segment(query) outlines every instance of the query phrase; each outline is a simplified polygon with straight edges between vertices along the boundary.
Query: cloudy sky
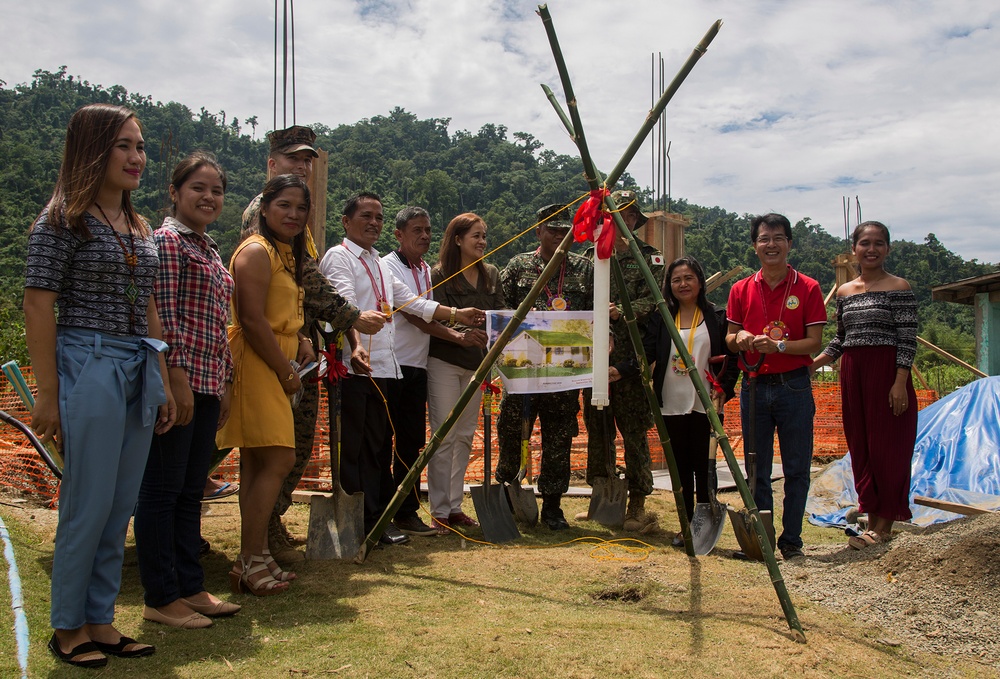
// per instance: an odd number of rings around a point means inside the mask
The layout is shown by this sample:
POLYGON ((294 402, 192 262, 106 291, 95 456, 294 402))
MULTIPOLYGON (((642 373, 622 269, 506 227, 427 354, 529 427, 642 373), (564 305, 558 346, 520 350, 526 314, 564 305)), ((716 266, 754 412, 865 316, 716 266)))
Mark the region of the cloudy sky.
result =
MULTIPOLYGON (((668 83, 715 19, 724 20, 721 32, 668 107, 672 195, 694 203, 742 212, 780 211, 794 221, 807 217, 837 236, 844 232, 842 197, 860 197, 863 218, 885 220, 896 237, 920 242, 930 232, 963 257, 1000 263, 1000 161, 1000 59, 1000 5, 994 0, 896 1, 647 0, 551 0, 549 6, 571 74, 594 158, 605 171, 615 165, 651 106, 651 55, 662 53, 668 83)), ((558 153, 576 153, 538 85, 546 82, 562 95, 551 52, 533 2, 516 0, 300 0, 296 1, 297 122, 336 125, 385 114, 398 105, 419 116, 451 118, 450 130, 477 130, 488 121, 529 133, 558 153)), ((45 0, 4 4, 5 37, 0 46, 0 79, 11 85, 28 81, 35 69, 55 70, 61 65, 92 83, 116 84, 157 99, 259 120, 258 135, 273 126, 274 0, 45 0)), ((639 152, 628 171, 644 185, 653 185, 649 145, 639 152)))

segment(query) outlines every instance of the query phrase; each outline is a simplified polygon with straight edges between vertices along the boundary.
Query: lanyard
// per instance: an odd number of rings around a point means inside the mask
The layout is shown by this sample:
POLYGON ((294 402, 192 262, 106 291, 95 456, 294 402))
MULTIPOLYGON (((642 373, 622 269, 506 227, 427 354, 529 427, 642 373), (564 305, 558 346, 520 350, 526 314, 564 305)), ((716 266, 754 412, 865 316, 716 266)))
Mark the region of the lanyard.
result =
MULTIPOLYGON (((701 313, 700 307, 696 306, 691 323, 687 343, 687 351, 692 361, 691 367, 686 366, 681 356, 676 351, 672 357, 672 368, 675 374, 686 375, 695 369, 693 353, 695 336, 700 319, 701 313)), ((675 319, 675 326, 679 331, 681 322, 680 310, 678 310, 675 319)))
MULTIPOLYGON (((381 298, 379 295, 379 290, 373 275, 369 267, 361 254, 357 257, 365 269, 371 283, 374 294, 376 298, 377 306, 381 307, 387 303, 387 297, 383 278, 380 265, 378 269, 381 285, 381 298)), ((345 240, 341 245, 350 252, 345 240)))
POLYGON ((421 259, 419 262, 419 267, 415 266, 411 266, 410 268, 416 287, 416 296, 419 297, 430 290, 431 286, 431 283, 429 275, 429 267, 421 259), (420 280, 416 272, 417 267, 423 271, 426 288, 421 290, 420 280))
MULTIPOLYGON (((547 284, 543 288, 545 293, 550 300, 555 297, 562 298, 563 284, 568 261, 564 259, 561 264, 558 282, 557 292, 555 296, 553 296, 547 284)), ((535 254, 540 257, 540 248, 537 248, 535 254)), ((536 267, 537 274, 541 275, 541 270, 536 267)))
MULTIPOLYGON (((781 322, 781 318, 786 307, 792 280, 792 272, 789 266, 786 276, 786 285, 777 320, 771 323, 767 323, 767 327, 773 325, 779 328, 785 327, 781 322)), ((769 318, 763 282, 763 275, 761 272, 757 282, 765 320, 769 318)))

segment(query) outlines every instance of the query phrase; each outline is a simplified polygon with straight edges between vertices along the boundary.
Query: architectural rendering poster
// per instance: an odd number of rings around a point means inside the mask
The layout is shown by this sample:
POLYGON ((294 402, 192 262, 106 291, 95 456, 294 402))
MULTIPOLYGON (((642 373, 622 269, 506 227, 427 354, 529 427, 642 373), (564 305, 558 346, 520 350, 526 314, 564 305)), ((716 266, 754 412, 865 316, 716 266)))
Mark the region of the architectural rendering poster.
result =
MULTIPOLYGON (((517 329, 496 364, 508 393, 547 393, 592 387, 592 359, 593 311, 530 311, 517 329)), ((490 347, 514 315, 514 311, 487 311, 487 327, 490 347)))

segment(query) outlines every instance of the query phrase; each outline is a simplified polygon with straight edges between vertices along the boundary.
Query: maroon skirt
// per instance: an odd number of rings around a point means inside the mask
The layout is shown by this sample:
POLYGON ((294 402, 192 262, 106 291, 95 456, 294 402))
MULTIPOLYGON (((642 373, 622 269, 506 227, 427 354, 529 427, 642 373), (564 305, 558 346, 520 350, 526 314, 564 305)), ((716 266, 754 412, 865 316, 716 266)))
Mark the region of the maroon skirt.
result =
POLYGON ((906 383, 908 408, 900 416, 893 415, 889 400, 889 392, 896 378, 896 348, 892 346, 848 347, 842 355, 840 375, 845 436, 851 456, 860 512, 895 521, 909 520, 912 516, 909 506, 911 467, 917 428, 917 399, 909 374, 906 383))

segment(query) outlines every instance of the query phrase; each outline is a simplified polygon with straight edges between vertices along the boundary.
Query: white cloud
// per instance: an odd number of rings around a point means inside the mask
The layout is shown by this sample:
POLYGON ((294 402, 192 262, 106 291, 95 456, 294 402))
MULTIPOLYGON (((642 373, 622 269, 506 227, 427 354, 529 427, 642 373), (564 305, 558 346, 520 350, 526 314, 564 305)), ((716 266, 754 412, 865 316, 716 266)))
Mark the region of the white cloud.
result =
MULTIPOLYGON (((889 222, 895 236, 920 241, 930 231, 961 255, 1000 263, 1000 239, 990 238, 999 213, 996 124, 990 119, 998 107, 998 10, 990 0, 961 0, 945 3, 848 0, 833 2, 641 0, 627 5, 596 0, 553 0, 549 5, 575 88, 593 156, 603 170, 613 167, 651 107, 650 54, 662 52, 668 83, 715 18, 724 19, 722 30, 668 107, 673 196, 740 212, 783 211, 793 220, 809 217, 837 235, 842 229, 842 196, 860 196, 864 216, 889 222)), ((421 117, 452 118, 450 130, 476 130, 488 121, 531 134, 559 153, 576 153, 538 85, 545 82, 563 95, 536 5, 527 1, 351 0, 296 3, 297 121, 333 126, 387 113, 398 105, 421 117)), ((91 82, 124 85, 128 90, 245 118, 257 114, 262 129, 272 127, 273 3, 230 0, 114 3, 104 0, 49 0, 6 7, 5 24, 16 27, 0 47, 0 78, 10 85, 28 81, 35 68, 54 70, 62 64, 91 82)), ((642 184, 652 183, 648 142, 628 169, 642 184)))

